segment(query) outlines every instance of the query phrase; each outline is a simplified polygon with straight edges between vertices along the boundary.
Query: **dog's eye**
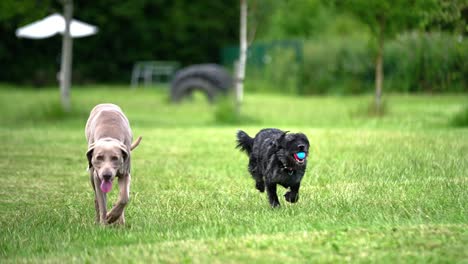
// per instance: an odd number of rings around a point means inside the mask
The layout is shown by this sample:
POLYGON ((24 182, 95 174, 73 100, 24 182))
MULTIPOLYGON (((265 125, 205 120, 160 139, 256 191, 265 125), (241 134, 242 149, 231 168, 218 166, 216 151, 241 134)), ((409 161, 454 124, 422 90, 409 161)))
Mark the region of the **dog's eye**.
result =
POLYGON ((104 159, 105 158, 101 155, 97 155, 99 156, 96 156, 96 160, 99 161, 103 161, 104 159))
POLYGON ((113 161, 118 161, 119 158, 116 156, 112 156, 111 159, 113 161))

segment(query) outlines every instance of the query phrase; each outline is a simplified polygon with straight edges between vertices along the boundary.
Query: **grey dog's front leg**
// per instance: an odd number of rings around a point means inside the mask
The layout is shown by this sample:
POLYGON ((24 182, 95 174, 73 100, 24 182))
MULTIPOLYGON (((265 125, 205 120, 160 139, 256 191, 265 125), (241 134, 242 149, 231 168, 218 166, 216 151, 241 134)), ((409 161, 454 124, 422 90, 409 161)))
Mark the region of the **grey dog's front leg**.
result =
POLYGON ((108 223, 112 223, 116 221, 117 219, 119 224, 124 224, 125 220, 124 219, 124 210, 129 201, 129 193, 130 189, 131 175, 129 174, 118 178, 119 188, 119 196, 116 204, 115 205, 107 215, 107 219, 108 223))
POLYGON ((95 221, 97 225, 100 222, 99 207, 97 199, 97 197, 94 180, 94 170, 90 169, 89 171, 90 175, 90 181, 93 189, 94 197, 94 201, 96 214, 95 221))
POLYGON ((94 173, 93 172, 94 185, 95 195, 97 206, 99 210, 99 222, 102 224, 107 224, 106 216, 107 212, 106 198, 106 194, 102 192, 100 188, 101 182, 98 176, 94 173))

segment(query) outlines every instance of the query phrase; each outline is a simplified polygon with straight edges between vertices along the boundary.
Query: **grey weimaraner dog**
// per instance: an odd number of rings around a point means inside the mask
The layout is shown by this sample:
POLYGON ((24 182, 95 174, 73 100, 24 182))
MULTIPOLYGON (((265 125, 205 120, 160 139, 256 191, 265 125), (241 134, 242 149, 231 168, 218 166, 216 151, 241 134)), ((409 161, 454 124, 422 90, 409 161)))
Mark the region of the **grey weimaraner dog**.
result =
POLYGON ((87 157, 89 166, 90 178, 95 195, 96 223, 109 224, 116 221, 121 224, 125 223, 124 214, 124 209, 129 200, 130 183, 131 179, 130 170, 131 158, 130 160, 131 152, 141 142, 141 136, 132 144, 132 133, 129 122, 118 105, 110 104, 99 104, 92 109, 86 125, 85 132, 88 143, 87 157), (112 187, 112 182, 117 176, 120 190, 117 202, 108 214, 107 212, 106 193, 110 191, 112 187))

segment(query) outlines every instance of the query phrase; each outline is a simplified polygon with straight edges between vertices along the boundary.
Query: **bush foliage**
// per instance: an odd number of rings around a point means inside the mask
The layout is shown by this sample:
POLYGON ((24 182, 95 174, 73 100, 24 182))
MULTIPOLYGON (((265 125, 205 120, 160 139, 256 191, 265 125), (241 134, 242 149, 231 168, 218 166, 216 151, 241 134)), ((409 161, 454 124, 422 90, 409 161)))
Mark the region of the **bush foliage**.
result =
POLYGON ((452 117, 452 125, 458 127, 468 127, 468 105, 467 105, 452 117))
MULTIPOLYGON (((321 94, 325 93, 348 94, 359 93, 373 90, 375 68, 374 64, 375 50, 368 38, 364 37, 329 37, 324 39, 304 41, 302 63, 298 66, 296 59, 291 54, 290 49, 280 50, 276 49, 268 53, 269 62, 261 68, 249 69, 250 73, 248 81, 261 85, 250 85, 248 89, 270 89, 279 92, 288 92, 295 91, 302 94, 321 94)), ((412 32, 399 35, 396 39, 387 42, 384 52, 384 92, 468 92, 468 45, 464 38, 442 33, 422 33, 412 32)))

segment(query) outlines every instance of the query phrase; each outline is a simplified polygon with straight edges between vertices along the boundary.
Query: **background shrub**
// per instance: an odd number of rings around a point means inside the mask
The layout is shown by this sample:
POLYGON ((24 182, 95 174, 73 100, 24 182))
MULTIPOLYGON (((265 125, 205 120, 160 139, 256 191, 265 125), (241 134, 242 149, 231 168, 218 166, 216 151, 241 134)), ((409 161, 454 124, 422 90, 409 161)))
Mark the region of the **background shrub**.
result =
MULTIPOLYGON (((323 39, 301 42, 302 52, 299 63, 290 48, 284 48, 280 46, 267 52, 265 63, 261 64, 249 65, 247 80, 255 85, 249 85, 250 90, 265 90, 281 92, 293 92, 301 94, 353 94, 373 91, 375 66, 374 67, 375 50, 369 38, 364 36, 353 36, 349 37, 328 37, 323 39)), ((396 39, 386 42, 384 53, 384 92, 424 92, 429 93, 452 92, 468 92, 468 46, 464 38, 439 32, 433 33, 421 33, 411 32, 400 35, 396 39)))
POLYGON ((468 105, 467 105, 463 108, 457 113, 453 117, 451 122, 453 126, 460 127, 468 127, 468 105))

